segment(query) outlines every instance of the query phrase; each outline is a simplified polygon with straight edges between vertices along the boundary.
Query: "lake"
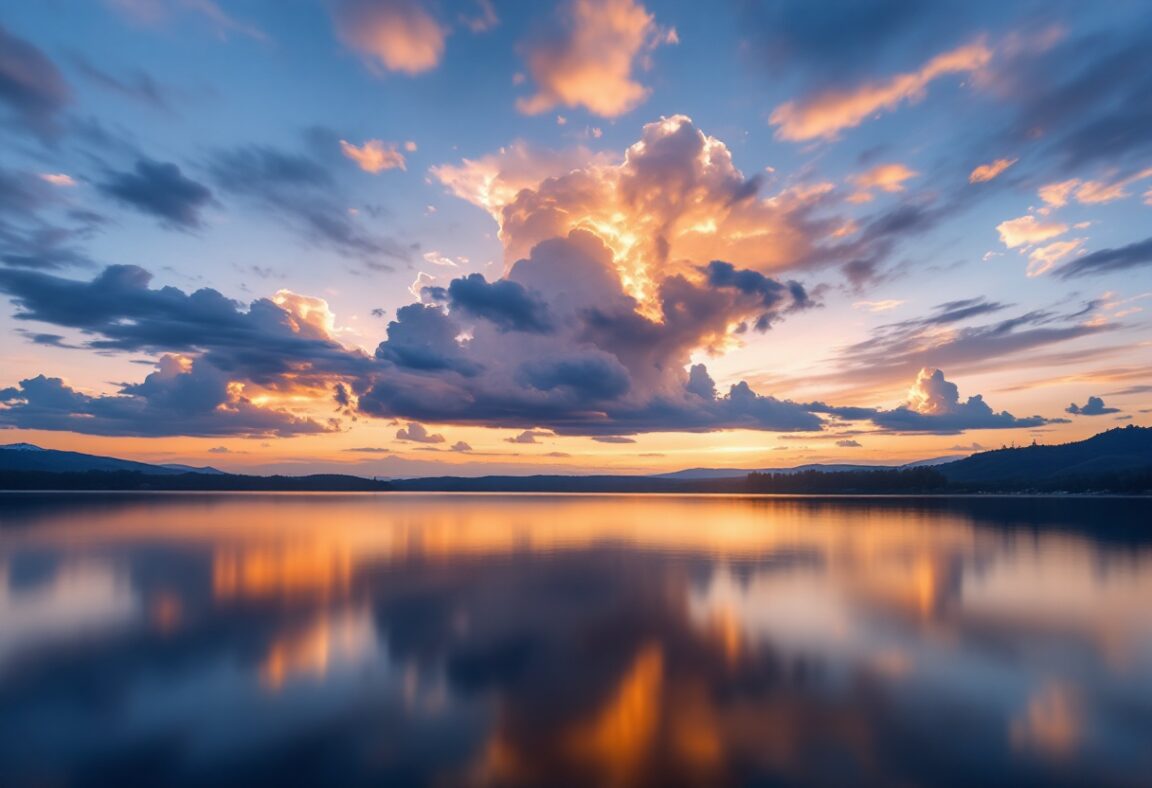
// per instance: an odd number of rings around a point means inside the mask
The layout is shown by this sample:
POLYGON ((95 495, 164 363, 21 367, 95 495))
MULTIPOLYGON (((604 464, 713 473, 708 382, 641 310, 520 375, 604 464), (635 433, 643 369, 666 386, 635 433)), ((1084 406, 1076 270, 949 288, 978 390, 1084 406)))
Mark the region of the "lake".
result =
POLYGON ((7 785, 799 785, 1152 784, 1152 500, 981 498, 974 499, 382 494, 0 494, 0 783, 7 785))

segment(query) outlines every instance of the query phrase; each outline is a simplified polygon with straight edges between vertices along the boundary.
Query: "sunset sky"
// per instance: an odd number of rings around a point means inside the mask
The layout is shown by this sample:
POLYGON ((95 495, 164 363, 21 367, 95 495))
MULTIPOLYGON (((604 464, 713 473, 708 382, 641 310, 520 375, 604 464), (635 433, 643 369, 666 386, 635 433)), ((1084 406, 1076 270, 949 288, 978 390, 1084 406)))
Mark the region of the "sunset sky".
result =
POLYGON ((778 467, 810 462, 897 463, 1028 442, 1069 442, 1124 424, 1152 425, 1152 17, 1145 2, 780 1, 660 2, 653 0, 44 0, 6 3, 0 18, 0 441, 245 472, 343 472, 367 475, 666 471, 689 467, 778 467))

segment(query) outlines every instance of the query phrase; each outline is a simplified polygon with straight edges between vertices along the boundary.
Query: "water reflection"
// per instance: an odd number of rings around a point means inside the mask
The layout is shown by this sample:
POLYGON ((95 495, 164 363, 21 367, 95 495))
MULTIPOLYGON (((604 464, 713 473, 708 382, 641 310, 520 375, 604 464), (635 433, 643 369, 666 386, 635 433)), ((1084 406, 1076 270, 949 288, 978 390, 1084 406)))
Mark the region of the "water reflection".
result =
POLYGON ((1141 784, 1152 771, 1152 538, 1144 501, 676 498, 654 496, 0 495, 0 773, 5 784, 228 783, 543 785, 917 783, 1141 784))

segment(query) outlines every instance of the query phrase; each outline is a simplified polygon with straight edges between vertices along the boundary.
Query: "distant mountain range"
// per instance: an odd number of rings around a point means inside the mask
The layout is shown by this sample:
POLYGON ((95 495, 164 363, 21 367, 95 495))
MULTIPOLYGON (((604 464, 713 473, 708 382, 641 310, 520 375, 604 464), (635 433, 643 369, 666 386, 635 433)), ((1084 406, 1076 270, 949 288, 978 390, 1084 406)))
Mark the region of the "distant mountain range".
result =
POLYGON ((76 452, 46 449, 27 443, 0 445, 0 470, 37 471, 60 473, 80 473, 92 471, 123 471, 154 475, 173 475, 186 473, 209 474, 222 474, 223 472, 211 467, 197 467, 175 464, 158 465, 76 452))
POLYGON ((66 451, 49 450, 25 443, 0 446, 0 489, 292 490, 518 492, 756 492, 873 493, 928 492, 932 493, 1101 491, 1152 493, 1152 428, 1130 426, 1110 430, 1083 441, 1059 445, 1036 445, 981 452, 962 459, 940 458, 897 466, 814 464, 785 468, 751 469, 696 468, 649 476, 600 475, 588 476, 537 475, 533 476, 433 477, 379 481, 350 475, 276 476, 267 477, 224 473, 216 468, 152 464, 66 451))
POLYGON ((229 474, 212 467, 196 467, 178 464, 152 464, 76 452, 46 449, 27 443, 0 445, 0 490, 149 490, 274 491, 380 491, 392 489, 388 483, 347 475, 326 474, 294 477, 229 474))
POLYGON ((769 474, 793 474, 811 471, 830 473, 881 470, 894 470, 906 468, 940 465, 958 460, 960 456, 950 456, 917 461, 902 465, 821 464, 817 463, 789 467, 736 469, 732 468, 694 468, 653 475, 652 478, 689 480, 694 479, 727 479, 747 476, 752 473, 769 474))

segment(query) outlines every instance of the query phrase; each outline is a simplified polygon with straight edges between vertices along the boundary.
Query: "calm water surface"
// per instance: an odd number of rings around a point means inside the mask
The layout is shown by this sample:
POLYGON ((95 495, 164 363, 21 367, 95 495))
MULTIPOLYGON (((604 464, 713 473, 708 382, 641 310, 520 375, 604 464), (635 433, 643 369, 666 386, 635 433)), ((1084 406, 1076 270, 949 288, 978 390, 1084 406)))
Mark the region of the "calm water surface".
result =
POLYGON ((933 785, 1017 784, 1152 785, 1152 501, 1023 499, 937 500, 619 496, 0 494, 0 785, 721 785, 828 784, 933 785))

